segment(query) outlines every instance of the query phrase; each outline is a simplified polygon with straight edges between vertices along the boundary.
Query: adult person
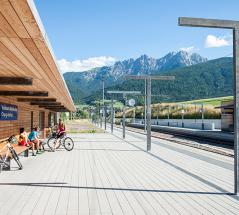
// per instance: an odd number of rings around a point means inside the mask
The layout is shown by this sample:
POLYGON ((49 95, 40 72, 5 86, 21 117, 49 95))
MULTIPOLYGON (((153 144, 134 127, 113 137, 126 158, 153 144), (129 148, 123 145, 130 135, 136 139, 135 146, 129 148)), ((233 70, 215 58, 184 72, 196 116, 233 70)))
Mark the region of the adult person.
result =
POLYGON ((38 127, 35 127, 30 134, 29 133, 28 139, 31 143, 35 144, 36 153, 33 154, 35 157, 37 153, 38 154, 42 152, 40 152, 41 148, 42 146, 43 148, 42 143, 43 141, 40 139, 39 138, 38 127))
POLYGON ((32 155, 36 154, 34 153, 35 149, 35 144, 29 141, 28 139, 28 135, 24 128, 20 128, 20 133, 19 131, 20 135, 18 140, 18 144, 22 146, 30 146, 32 150, 32 155))
POLYGON ((55 151, 57 147, 58 147, 60 143, 60 139, 65 135, 66 131, 65 125, 62 121, 62 119, 59 119, 59 122, 57 126, 57 136, 54 147, 53 151, 55 151))

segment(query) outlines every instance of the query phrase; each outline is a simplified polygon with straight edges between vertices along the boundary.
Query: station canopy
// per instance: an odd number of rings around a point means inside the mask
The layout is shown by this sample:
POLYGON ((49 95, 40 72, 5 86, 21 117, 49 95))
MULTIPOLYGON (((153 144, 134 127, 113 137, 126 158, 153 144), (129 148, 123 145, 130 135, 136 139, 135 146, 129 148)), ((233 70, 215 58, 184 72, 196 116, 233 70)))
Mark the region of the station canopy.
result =
POLYGON ((40 101, 39 105, 46 108, 51 107, 51 110, 56 111, 75 111, 75 107, 62 75, 58 67, 46 33, 43 26, 35 6, 33 0, 0 0, 0 96, 10 96, 22 101, 35 102, 40 101))

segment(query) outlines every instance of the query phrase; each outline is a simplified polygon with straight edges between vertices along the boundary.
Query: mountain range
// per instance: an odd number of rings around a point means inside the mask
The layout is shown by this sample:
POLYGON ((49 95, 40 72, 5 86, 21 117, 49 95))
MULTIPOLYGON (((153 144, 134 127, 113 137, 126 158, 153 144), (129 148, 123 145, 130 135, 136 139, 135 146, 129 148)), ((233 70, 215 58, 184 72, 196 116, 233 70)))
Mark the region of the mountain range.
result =
POLYGON ((81 72, 70 72, 63 74, 74 101, 77 103, 85 97, 87 97, 93 94, 102 87, 102 82, 101 80, 105 79, 105 86, 108 87, 120 84, 124 81, 123 75, 140 75, 154 73, 159 73, 164 71, 171 70, 177 68, 189 66, 208 61, 206 59, 195 53, 192 54, 184 51, 174 52, 169 53, 165 56, 159 59, 152 58, 146 55, 143 55, 136 59, 130 59, 116 62, 113 66, 96 68, 89 71, 81 72))
POLYGON ((190 53, 183 51, 171 52, 161 58, 157 59, 144 55, 143 55, 136 59, 130 59, 116 62, 113 66, 102 67, 83 72, 70 72, 63 74, 71 94, 75 103, 85 102, 88 103, 94 100, 102 97, 102 80, 104 80, 106 89, 137 90, 144 91, 144 85, 142 81, 125 81, 124 76, 127 75, 174 75, 176 79, 173 84, 168 81, 158 82, 153 82, 152 85, 154 94, 158 94, 165 95, 160 98, 154 98, 153 101, 177 101, 217 96, 232 95, 232 58, 223 58, 209 61, 205 58, 196 53, 190 53))

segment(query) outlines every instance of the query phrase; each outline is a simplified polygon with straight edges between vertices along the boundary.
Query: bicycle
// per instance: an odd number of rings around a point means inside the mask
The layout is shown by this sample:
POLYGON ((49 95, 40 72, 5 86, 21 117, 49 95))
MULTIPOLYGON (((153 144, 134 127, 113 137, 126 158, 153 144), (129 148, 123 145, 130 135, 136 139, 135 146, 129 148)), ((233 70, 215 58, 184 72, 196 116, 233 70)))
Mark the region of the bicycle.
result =
MULTIPOLYGON (((3 151, 6 147, 7 149, 10 153, 15 161, 18 165, 20 170, 23 169, 23 166, 21 162, 20 163, 20 159, 16 152, 11 144, 17 143, 18 142, 16 137, 15 136, 11 136, 7 141, 7 142, 6 146, 1 150, 3 151)), ((7 155, 3 156, 0 153, 0 172, 1 172, 3 168, 10 168, 10 164, 9 160, 10 161, 8 156, 7 155)))
MULTIPOLYGON (((61 145, 62 146, 68 151, 69 151, 73 150, 74 146, 74 141, 69 137, 65 134, 61 137, 60 136, 59 145, 55 148, 58 149, 59 149, 61 145)), ((49 139, 48 138, 47 144, 49 148, 53 151, 54 151, 57 139, 59 138, 57 138, 57 134, 55 131, 49 139)))
POLYGON ((42 143, 43 148, 44 148, 46 144, 47 144, 49 148, 50 148, 48 144, 49 139, 53 137, 56 137, 57 136, 57 132, 55 130, 55 126, 51 126, 50 129, 50 131, 47 136, 45 140, 44 138, 44 141, 42 143))

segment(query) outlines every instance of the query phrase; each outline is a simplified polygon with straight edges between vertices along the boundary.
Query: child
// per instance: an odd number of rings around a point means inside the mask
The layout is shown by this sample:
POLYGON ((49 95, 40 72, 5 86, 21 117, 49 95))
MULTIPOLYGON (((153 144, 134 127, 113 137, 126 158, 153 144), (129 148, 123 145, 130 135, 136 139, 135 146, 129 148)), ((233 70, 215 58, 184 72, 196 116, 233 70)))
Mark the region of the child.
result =
MULTIPOLYGON (((29 134, 28 139, 33 145, 35 145, 36 150, 37 152, 35 153, 39 154, 40 153, 39 149, 40 151, 40 146, 42 146, 42 141, 43 140, 39 139, 38 131, 38 127, 35 127, 31 133, 29 134)), ((36 154, 33 154, 33 156, 36 156, 36 154)))
POLYGON ((19 145, 24 146, 30 146, 32 150, 32 155, 35 156, 35 152, 34 154, 35 148, 35 144, 33 144, 33 143, 29 141, 28 136, 24 128, 20 128, 20 134, 18 142, 19 145))

